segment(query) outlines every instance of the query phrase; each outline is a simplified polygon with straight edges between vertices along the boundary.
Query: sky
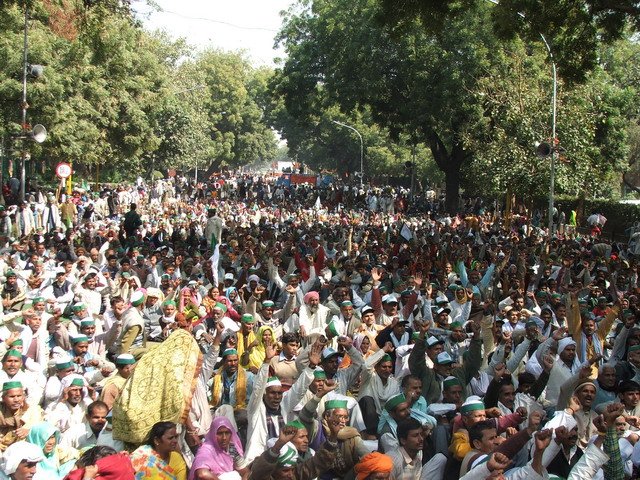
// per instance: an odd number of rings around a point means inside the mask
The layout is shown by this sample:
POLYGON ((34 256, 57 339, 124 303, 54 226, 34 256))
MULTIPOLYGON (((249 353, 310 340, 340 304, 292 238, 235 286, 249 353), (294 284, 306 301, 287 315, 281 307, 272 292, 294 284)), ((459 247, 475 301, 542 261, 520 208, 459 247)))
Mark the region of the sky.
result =
POLYGON ((157 11, 147 6, 145 1, 132 2, 132 6, 148 30, 164 29, 175 38, 184 37, 191 44, 200 49, 211 47, 226 50, 246 50, 248 59, 255 65, 274 65, 273 57, 282 56, 284 52, 273 50, 274 38, 281 25, 280 12, 289 8, 296 0, 153 0, 162 11, 157 11))

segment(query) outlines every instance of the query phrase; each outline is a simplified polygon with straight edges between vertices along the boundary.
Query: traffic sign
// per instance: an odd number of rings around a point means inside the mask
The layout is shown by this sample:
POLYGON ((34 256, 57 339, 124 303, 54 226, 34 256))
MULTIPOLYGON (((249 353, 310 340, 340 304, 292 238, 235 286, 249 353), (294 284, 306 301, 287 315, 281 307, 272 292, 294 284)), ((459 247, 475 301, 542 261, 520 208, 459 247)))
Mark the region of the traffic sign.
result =
POLYGON ((64 179, 68 178, 72 173, 72 169, 70 164, 62 162, 56 166, 56 174, 59 178, 64 179))

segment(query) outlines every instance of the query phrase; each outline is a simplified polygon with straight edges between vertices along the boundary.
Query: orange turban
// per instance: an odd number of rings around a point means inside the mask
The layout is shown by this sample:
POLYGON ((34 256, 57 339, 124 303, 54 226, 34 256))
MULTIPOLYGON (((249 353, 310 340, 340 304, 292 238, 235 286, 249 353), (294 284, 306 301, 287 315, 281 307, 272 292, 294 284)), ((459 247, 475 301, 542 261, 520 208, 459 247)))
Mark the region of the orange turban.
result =
POLYGON ((357 475, 357 480, 365 480, 370 475, 374 473, 391 473, 393 466, 392 459, 388 456, 377 452, 373 452, 362 457, 360 461, 354 468, 357 475))

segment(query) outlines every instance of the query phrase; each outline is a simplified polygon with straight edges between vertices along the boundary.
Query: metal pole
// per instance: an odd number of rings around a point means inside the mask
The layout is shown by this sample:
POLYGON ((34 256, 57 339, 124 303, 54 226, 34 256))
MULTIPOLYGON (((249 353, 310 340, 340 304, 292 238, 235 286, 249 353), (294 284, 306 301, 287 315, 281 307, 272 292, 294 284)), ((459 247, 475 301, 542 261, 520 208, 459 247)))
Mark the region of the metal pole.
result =
POLYGON ((198 160, 196 157, 195 172, 194 179, 196 186, 198 182, 198 160))
POLYGON ((333 120, 330 121, 341 126, 349 129, 355 132, 358 136, 360 143, 360 186, 363 187, 363 139, 359 131, 353 127, 349 125, 333 120))
POLYGON ((548 221, 549 235, 552 235, 553 231, 554 189, 555 191, 555 162, 557 153, 556 136, 557 103, 557 73, 555 60, 551 48, 544 35, 540 34, 541 37, 547 49, 550 60, 552 65, 553 81, 552 108, 552 136, 551 143, 552 149, 550 171, 549 213, 548 221))
POLYGON ((23 74, 22 111, 22 120, 21 122, 23 142, 22 148, 21 161, 20 194, 20 201, 25 201, 25 189, 26 175, 25 171, 26 155, 27 128, 26 120, 28 104, 27 103, 27 84, 28 62, 28 9, 26 0, 24 2, 24 31, 23 54, 23 74))
POLYGON ((413 202, 414 196, 414 184, 415 180, 416 162, 416 148, 415 141, 412 146, 412 165, 411 174, 410 193, 410 197, 413 202))
MULTIPOLYGON (((552 65, 553 83, 552 106, 552 136, 551 143, 552 149, 550 171, 550 182, 549 205, 548 223, 549 235, 552 235, 553 225, 554 193, 555 187, 555 170, 556 148, 556 129, 557 107, 557 74, 556 65, 552 50, 545 36, 541 32, 539 34, 546 48, 552 65)), ((498 0, 486 0, 496 5, 500 5, 498 0)), ((518 14, 521 18, 526 19, 525 15, 519 11, 518 14)))

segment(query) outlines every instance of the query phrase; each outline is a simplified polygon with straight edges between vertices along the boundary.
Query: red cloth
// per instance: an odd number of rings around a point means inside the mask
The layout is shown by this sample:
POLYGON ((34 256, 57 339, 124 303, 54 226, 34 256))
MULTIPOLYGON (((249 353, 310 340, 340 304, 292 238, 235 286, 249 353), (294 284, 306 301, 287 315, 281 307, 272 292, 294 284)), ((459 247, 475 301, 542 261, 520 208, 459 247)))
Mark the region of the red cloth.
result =
MULTIPOLYGON (((123 453, 119 453, 99 459, 96 463, 98 467, 99 477, 102 480, 134 480, 135 476, 135 472, 130 461, 129 456, 123 453)), ((72 470, 65 478, 65 480, 82 480, 84 476, 84 468, 72 470)))

